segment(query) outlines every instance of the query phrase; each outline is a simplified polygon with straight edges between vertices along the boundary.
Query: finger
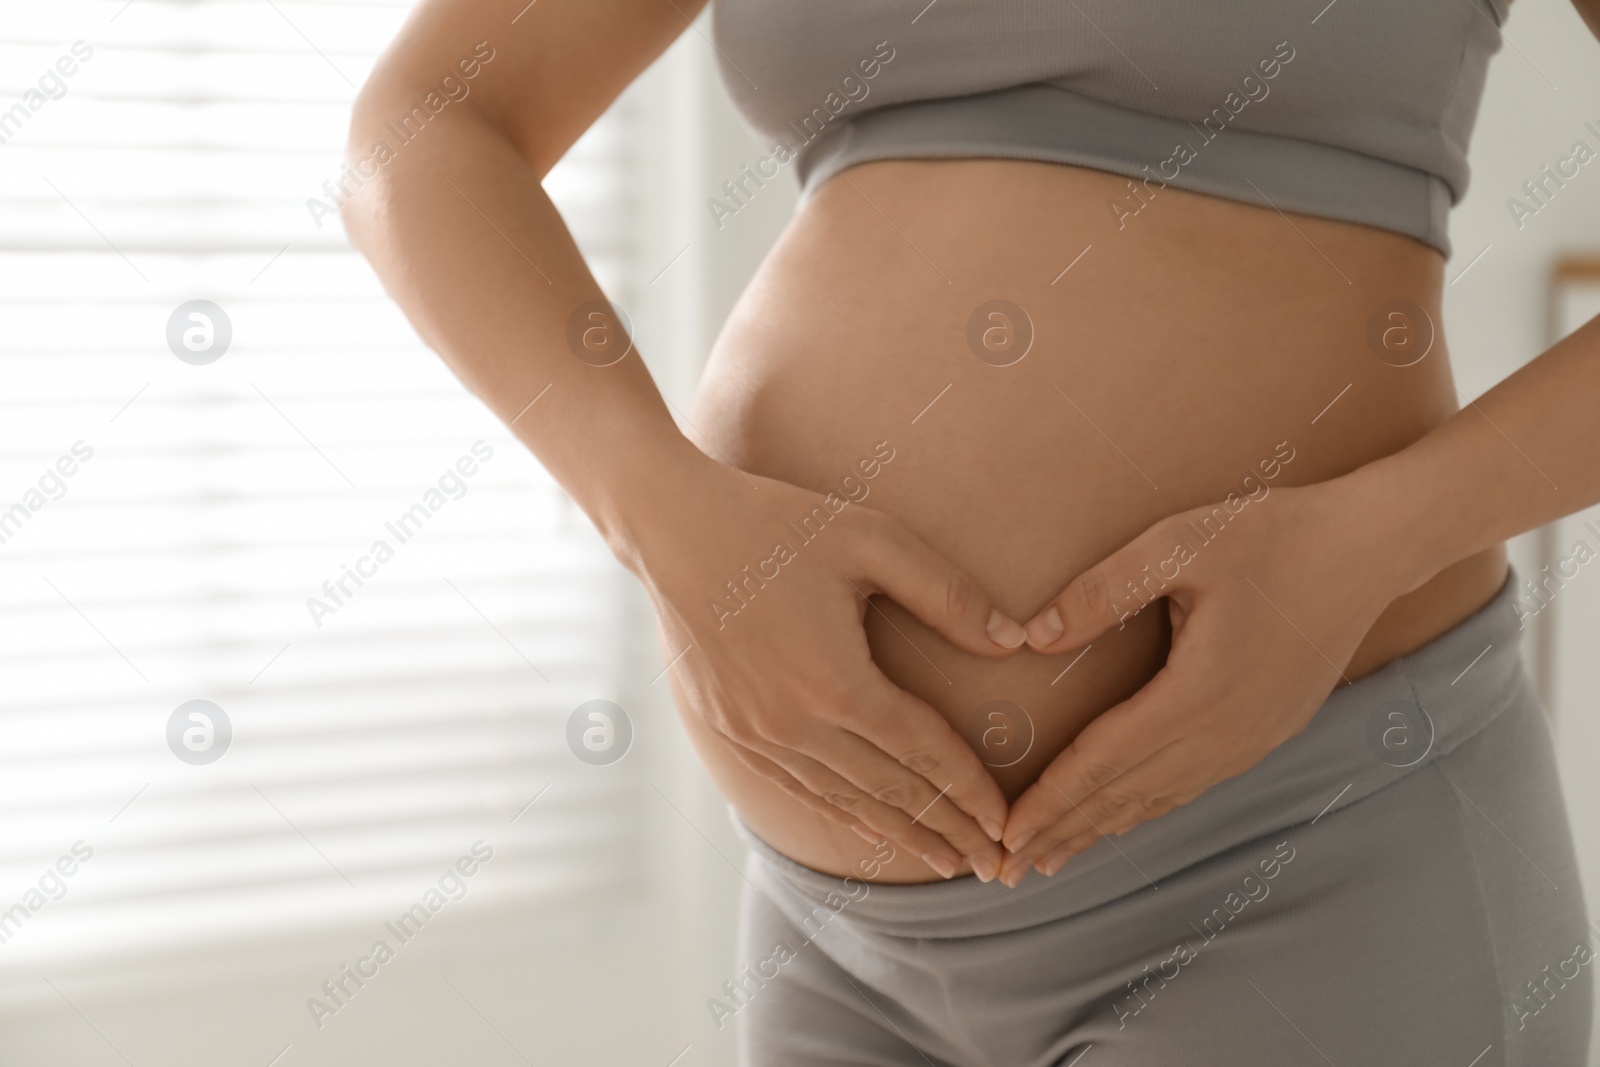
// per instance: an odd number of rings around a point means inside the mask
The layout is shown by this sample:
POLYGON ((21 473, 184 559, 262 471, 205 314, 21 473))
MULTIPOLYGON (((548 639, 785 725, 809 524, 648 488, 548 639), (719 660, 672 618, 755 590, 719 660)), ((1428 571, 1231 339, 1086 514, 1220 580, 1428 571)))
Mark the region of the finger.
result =
POLYGON ((1072 580, 1064 590, 1024 625, 1028 645, 1038 653, 1054 654, 1082 647, 1114 627, 1120 628, 1128 618, 1176 589, 1182 573, 1173 565, 1170 577, 1163 573, 1176 555, 1180 544, 1187 545, 1180 528, 1162 522, 1072 580))
POLYGON ((992 881, 1000 869, 1003 851, 980 827, 975 820, 952 803, 943 789, 935 790, 926 779, 884 757, 880 751, 861 738, 847 732, 840 732, 837 743, 827 742, 827 765, 838 769, 876 800, 909 815, 912 823, 926 826, 948 842, 972 865, 975 874, 984 882, 992 881), (849 773, 859 767, 859 778, 849 773))
POLYGON ((788 771, 813 793, 862 821, 870 830, 900 842, 942 876, 950 877, 969 859, 984 881, 998 873, 1000 851, 997 845, 1005 815, 1005 799, 973 752, 934 710, 896 687, 869 666, 864 679, 872 691, 865 701, 821 700, 815 717, 789 716, 759 732, 748 731, 738 740, 788 771), (974 818, 957 805, 956 796, 991 813, 974 818), (919 821, 944 794, 932 828, 919 821), (876 795, 888 797, 898 808, 885 805, 876 795), (942 783, 936 789, 928 775, 942 783))
POLYGON ((1114 837, 1125 833, 1142 822, 1153 821, 1163 816, 1173 809, 1189 802, 1198 794, 1186 797, 1170 798, 1157 805, 1154 809, 1141 815, 1126 815, 1116 820, 1114 824, 1101 828, 1104 832, 1092 830, 1072 838, 1052 852, 1034 863, 1032 868, 1047 876, 1054 876, 1072 857, 1085 851, 1103 837, 1114 837))
POLYGON ((1101 828, 1105 833, 1093 829, 1073 837, 1050 854, 1035 862, 1034 869, 1051 877, 1073 856, 1085 851, 1103 836, 1118 836, 1132 829, 1141 821, 1154 821, 1176 808, 1188 804, 1198 797, 1205 790, 1194 790, 1179 796, 1165 799, 1152 810, 1141 817, 1131 813, 1115 819, 1108 825, 1101 828))
POLYGON ((997 783, 969 745, 945 719, 924 702, 896 686, 879 673, 877 690, 864 706, 853 709, 850 719, 839 724, 856 734, 929 783, 959 809, 974 818, 990 841, 999 841, 1008 816, 1008 805, 997 783))
POLYGON ((836 824, 850 829, 872 844, 880 843, 884 838, 838 807, 829 803, 807 788, 785 769, 752 749, 735 743, 731 745, 736 756, 753 772, 771 781, 787 794, 809 809, 836 824))
POLYGON ((945 559, 899 521, 878 513, 872 513, 876 533, 866 540, 863 579, 872 587, 863 592, 882 592, 964 651, 991 657, 1006 656, 1025 643, 1026 635, 1021 625, 999 609, 986 592, 971 576, 945 559))
POLYGON ((1059 822, 1040 832, 1022 851, 1007 856, 1001 872, 1002 880, 1044 863, 1051 875, 1071 855, 1087 847, 1099 838, 1122 833, 1171 809, 1183 795, 1197 795, 1204 787, 1205 774, 1193 743, 1181 741, 1168 746, 1076 804, 1059 822))
POLYGON ((1035 861, 1033 869, 1046 876, 1053 876, 1074 856, 1086 850, 1101 838, 1101 834, 1091 831, 1072 839, 1041 859, 1035 861))
POLYGON ((789 762, 802 782, 876 831, 907 846, 943 877, 952 877, 965 859, 983 881, 993 880, 999 869, 1001 850, 971 818, 948 802, 924 779, 896 763, 884 753, 848 731, 837 731, 833 736, 808 739, 804 746, 807 755, 789 751, 777 756, 789 762))
MULTIPOLYGON (((1012 806, 1002 839, 1008 851, 1016 854, 1029 846, 1036 834, 1066 818, 1074 806, 1192 729, 1186 715, 1187 701, 1180 703, 1170 666, 1162 668, 1139 692, 1094 719, 1045 769, 1038 779, 1012 806)), ((1078 825, 1074 833, 1088 828, 1086 823, 1078 825)))
POLYGON ((1067 809, 1055 824, 1040 832, 1025 850, 1037 857, 1059 843, 1091 829, 1103 835, 1124 829, 1124 815, 1177 794, 1180 790, 1196 784, 1193 780, 1203 774, 1192 761, 1187 738, 1173 742, 1078 801, 1066 800, 1067 809), (1155 769, 1171 772, 1172 777, 1167 780, 1151 777, 1155 769), (1174 761, 1191 757, 1191 763, 1187 765, 1174 761))
POLYGON ((880 801, 820 761, 792 752, 775 754, 775 758, 782 759, 792 775, 814 794, 858 820, 871 830, 908 849, 937 873, 946 878, 953 877, 963 863, 963 855, 934 830, 918 822, 901 810, 880 801))

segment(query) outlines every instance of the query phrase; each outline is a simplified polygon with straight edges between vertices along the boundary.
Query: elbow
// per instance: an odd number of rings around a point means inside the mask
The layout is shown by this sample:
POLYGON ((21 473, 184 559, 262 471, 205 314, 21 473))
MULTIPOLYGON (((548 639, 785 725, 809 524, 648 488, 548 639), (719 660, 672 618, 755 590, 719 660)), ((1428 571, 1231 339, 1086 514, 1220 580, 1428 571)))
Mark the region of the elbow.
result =
POLYGON ((393 123, 393 95, 374 79, 365 84, 353 104, 339 179, 323 184, 324 205, 336 211, 353 246, 365 253, 376 220, 382 216, 381 201, 384 195, 383 167, 394 157, 396 135, 388 128, 393 123))
POLYGON ((485 151, 482 135, 503 136, 463 94, 454 97, 436 85, 419 84, 399 76, 387 76, 381 67, 361 89, 352 108, 339 181, 323 191, 333 198, 351 243, 365 253, 397 200, 420 194, 419 183, 436 182, 440 160, 463 160, 485 151))
POLYGON ((356 160, 375 156, 387 157, 407 139, 420 133, 433 117, 421 102, 426 97, 421 93, 407 90, 406 82, 388 75, 380 68, 363 85, 352 106, 346 141, 346 159, 353 167, 356 160))
POLYGON ((383 139, 378 135, 384 121, 377 116, 383 113, 383 105, 375 94, 370 94, 370 82, 368 87, 364 87, 353 105, 344 148, 344 162, 353 171, 360 161, 372 156, 377 145, 383 139))

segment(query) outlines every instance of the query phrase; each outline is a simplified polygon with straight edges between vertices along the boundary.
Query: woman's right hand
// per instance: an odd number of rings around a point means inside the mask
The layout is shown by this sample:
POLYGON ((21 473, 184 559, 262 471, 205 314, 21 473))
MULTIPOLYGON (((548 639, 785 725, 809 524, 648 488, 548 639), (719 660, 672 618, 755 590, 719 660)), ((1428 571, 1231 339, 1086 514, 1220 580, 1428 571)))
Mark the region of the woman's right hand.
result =
MULTIPOLYGON (((584 130, 680 34, 705 1, 596 3, 577 1, 528 5, 508 35, 500 4, 486 0, 422 0, 373 72, 355 107, 349 140, 351 167, 360 170, 367 146, 388 136, 387 123, 437 86, 437 76, 490 37, 499 56, 471 92, 360 189, 340 210, 346 228, 424 340, 498 413, 593 521, 654 597, 670 656, 689 650, 674 667, 696 714, 731 742, 745 761, 819 811, 893 839, 948 870, 964 856, 995 860, 1007 809, 1001 793, 974 753, 935 711, 889 683, 872 664, 861 623, 869 594, 887 594, 964 650, 998 657, 1010 652, 986 633, 993 608, 979 587, 889 517, 850 503, 736 615, 719 622, 709 603, 790 535, 784 525, 822 504, 822 496, 715 464, 682 436, 637 354, 610 364, 587 359, 569 340, 574 316, 603 297, 541 181, 584 130)), ((998 615, 995 633, 1020 648, 1025 636, 1017 623, 998 615)))
POLYGON ((664 642, 692 711, 710 730, 728 740, 742 762, 812 809, 874 841, 887 838, 912 850, 940 874, 951 878, 966 859, 984 882, 997 875, 1003 853, 998 842, 1009 809, 999 788, 971 748, 937 711, 888 681, 871 660, 863 624, 873 594, 885 594, 962 649, 983 656, 1006 657, 1022 645, 1026 635, 970 577, 941 557, 897 520, 881 512, 707 460, 693 464, 682 484, 651 495, 679 501, 670 519, 654 523, 618 552, 644 583, 654 603, 664 642))

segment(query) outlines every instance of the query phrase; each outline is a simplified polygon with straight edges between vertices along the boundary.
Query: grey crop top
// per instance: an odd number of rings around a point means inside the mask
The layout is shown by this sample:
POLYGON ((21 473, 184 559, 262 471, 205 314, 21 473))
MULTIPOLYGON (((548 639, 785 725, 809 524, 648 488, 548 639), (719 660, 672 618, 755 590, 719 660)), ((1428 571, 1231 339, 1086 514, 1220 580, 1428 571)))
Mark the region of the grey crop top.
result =
POLYGON ((724 188, 724 206, 736 211, 740 195, 792 163, 806 196, 851 164, 880 159, 999 157, 1075 164, 1127 176, 1132 186, 1107 209, 1125 225, 1164 183, 1207 194, 1399 231, 1448 253, 1447 216, 1468 185, 1467 151, 1490 56, 1499 49, 1505 0, 982 0, 714 0, 714 34, 722 77, 738 108, 773 150, 724 188))

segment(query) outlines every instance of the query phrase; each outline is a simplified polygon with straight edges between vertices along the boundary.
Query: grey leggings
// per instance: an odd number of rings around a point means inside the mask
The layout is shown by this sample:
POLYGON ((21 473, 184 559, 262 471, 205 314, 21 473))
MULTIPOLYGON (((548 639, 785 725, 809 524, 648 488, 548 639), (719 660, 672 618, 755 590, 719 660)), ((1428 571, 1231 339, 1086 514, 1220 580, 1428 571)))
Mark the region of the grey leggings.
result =
POLYGON ((1547 724, 1521 667, 1513 575, 1493 602, 1439 640, 1332 695, 1307 729, 1246 774, 1215 787, 1195 802, 1076 857, 1052 880, 1031 873, 1016 891, 968 878, 905 887, 826 875, 789 861, 741 827, 751 847, 737 980, 721 1001, 740 1032, 741 1063, 749 1067, 1168 1067, 1377 1067, 1578 1067, 1587 1061, 1596 935, 1587 922, 1547 724))

